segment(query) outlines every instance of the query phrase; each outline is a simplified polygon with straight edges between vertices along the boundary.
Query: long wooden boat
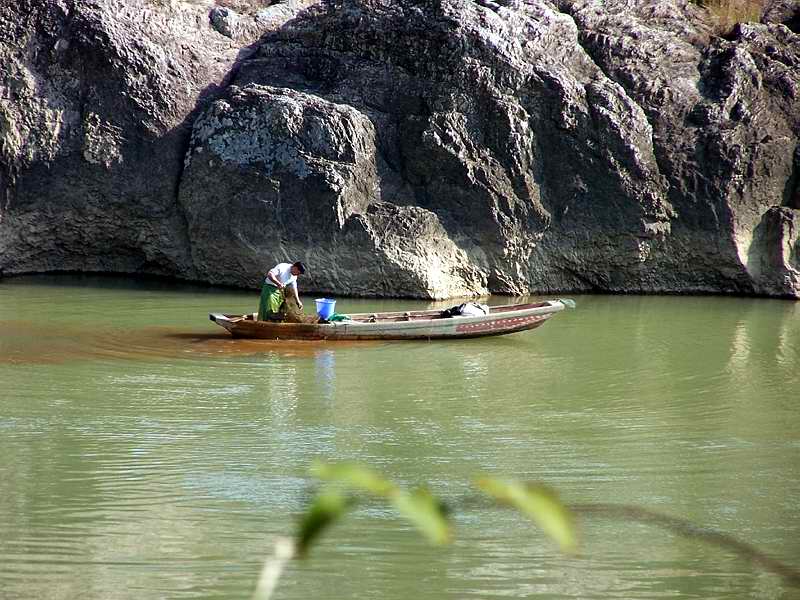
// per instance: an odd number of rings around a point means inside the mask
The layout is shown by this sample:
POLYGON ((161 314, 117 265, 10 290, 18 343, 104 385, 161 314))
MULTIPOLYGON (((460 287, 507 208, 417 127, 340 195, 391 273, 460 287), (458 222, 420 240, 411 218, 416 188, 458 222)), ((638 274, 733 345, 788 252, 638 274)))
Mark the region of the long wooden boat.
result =
POLYGON ((544 302, 492 306, 487 315, 443 317, 440 310, 348 314, 349 320, 318 323, 288 323, 256 320, 256 314, 235 315, 214 313, 209 314, 209 319, 229 331, 235 338, 310 340, 357 340, 448 339, 503 335, 537 328, 554 315, 568 306, 574 306, 571 300, 549 300, 544 302))

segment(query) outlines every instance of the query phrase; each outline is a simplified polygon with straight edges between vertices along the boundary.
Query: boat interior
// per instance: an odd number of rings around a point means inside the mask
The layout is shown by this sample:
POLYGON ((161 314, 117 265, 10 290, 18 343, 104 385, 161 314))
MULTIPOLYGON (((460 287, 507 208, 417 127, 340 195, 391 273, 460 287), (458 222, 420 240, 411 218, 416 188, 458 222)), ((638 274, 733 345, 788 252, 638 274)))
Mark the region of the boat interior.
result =
MULTIPOLYGON (((349 314, 351 320, 361 322, 390 322, 399 321, 422 320, 445 319, 454 317, 444 315, 444 310, 428 310, 424 311, 389 312, 379 313, 363 313, 349 314)), ((493 306, 489 307, 489 314, 492 315, 505 312, 509 312, 541 307, 547 306, 550 303, 544 302, 537 303, 520 304, 493 306)))
MULTIPOLYGON (((355 313, 347 314, 351 322, 369 323, 386 322, 398 322, 420 320, 429 320, 451 318, 453 317, 443 315, 444 310, 426 310, 423 311, 387 312, 375 313, 355 313)), ((533 303, 490 306, 490 315, 495 315, 499 313, 510 312, 548 306, 550 302, 533 303)), ((257 313, 250 313, 243 315, 226 315, 233 321, 243 320, 257 321, 257 313)), ((312 324, 325 324, 329 321, 319 320, 310 316, 308 321, 312 324)))

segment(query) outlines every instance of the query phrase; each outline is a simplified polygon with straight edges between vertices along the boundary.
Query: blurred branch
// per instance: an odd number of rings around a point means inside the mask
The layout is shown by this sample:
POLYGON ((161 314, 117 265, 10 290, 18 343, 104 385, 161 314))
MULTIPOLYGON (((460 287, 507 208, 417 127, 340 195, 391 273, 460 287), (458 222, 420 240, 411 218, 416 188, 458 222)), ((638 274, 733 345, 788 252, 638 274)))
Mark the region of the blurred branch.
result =
MULTIPOLYGON (((346 515, 360 500, 359 495, 388 502, 434 544, 445 544, 451 541, 452 533, 448 507, 423 486, 409 492, 376 472, 356 464, 317 462, 310 471, 319 479, 334 487, 325 487, 317 492, 301 517, 295 539, 280 537, 275 542, 273 554, 265 562, 252 600, 269 600, 289 560, 305 557, 310 547, 316 543, 321 534, 346 515)), ((800 588, 800 571, 770 556, 753 546, 721 532, 699 527, 690 521, 666 515, 633 505, 602 503, 564 505, 555 491, 541 484, 483 477, 475 482, 476 487, 493 500, 490 506, 510 506, 530 518, 567 552, 574 551, 577 545, 574 516, 597 516, 629 523, 641 523, 655 526, 682 537, 714 545, 781 577, 786 585, 800 588)), ((456 502, 459 508, 487 507, 486 498, 468 495, 456 502)))
POLYGON ((638 522, 656 526, 686 538, 695 539, 712 544, 729 551, 783 578, 785 583, 800 588, 800 571, 793 568, 767 555, 758 549, 729 535, 713 530, 699 527, 687 520, 668 516, 636 506, 609 504, 581 504, 568 507, 575 513, 585 515, 596 515, 629 522, 638 522))

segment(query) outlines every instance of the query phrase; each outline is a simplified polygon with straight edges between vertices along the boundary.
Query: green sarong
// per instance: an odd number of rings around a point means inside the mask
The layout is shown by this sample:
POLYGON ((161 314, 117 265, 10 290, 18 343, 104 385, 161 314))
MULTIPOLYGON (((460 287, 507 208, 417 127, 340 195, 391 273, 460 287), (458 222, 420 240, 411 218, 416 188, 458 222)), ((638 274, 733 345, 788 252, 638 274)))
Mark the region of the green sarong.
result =
POLYGON ((262 286, 258 314, 258 320, 266 320, 272 315, 280 313, 280 308, 284 300, 284 295, 282 290, 278 289, 275 285, 265 282, 262 286))

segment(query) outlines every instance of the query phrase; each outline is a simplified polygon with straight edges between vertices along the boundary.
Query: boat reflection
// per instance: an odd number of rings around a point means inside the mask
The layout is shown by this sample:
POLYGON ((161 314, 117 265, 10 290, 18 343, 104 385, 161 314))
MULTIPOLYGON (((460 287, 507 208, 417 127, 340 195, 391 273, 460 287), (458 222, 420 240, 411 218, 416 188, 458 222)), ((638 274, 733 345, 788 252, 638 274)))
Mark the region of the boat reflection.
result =
POLYGON ((335 354, 333 349, 322 349, 315 352, 314 356, 315 366, 315 378, 318 390, 322 399, 328 404, 332 405, 334 400, 335 380, 335 354))

